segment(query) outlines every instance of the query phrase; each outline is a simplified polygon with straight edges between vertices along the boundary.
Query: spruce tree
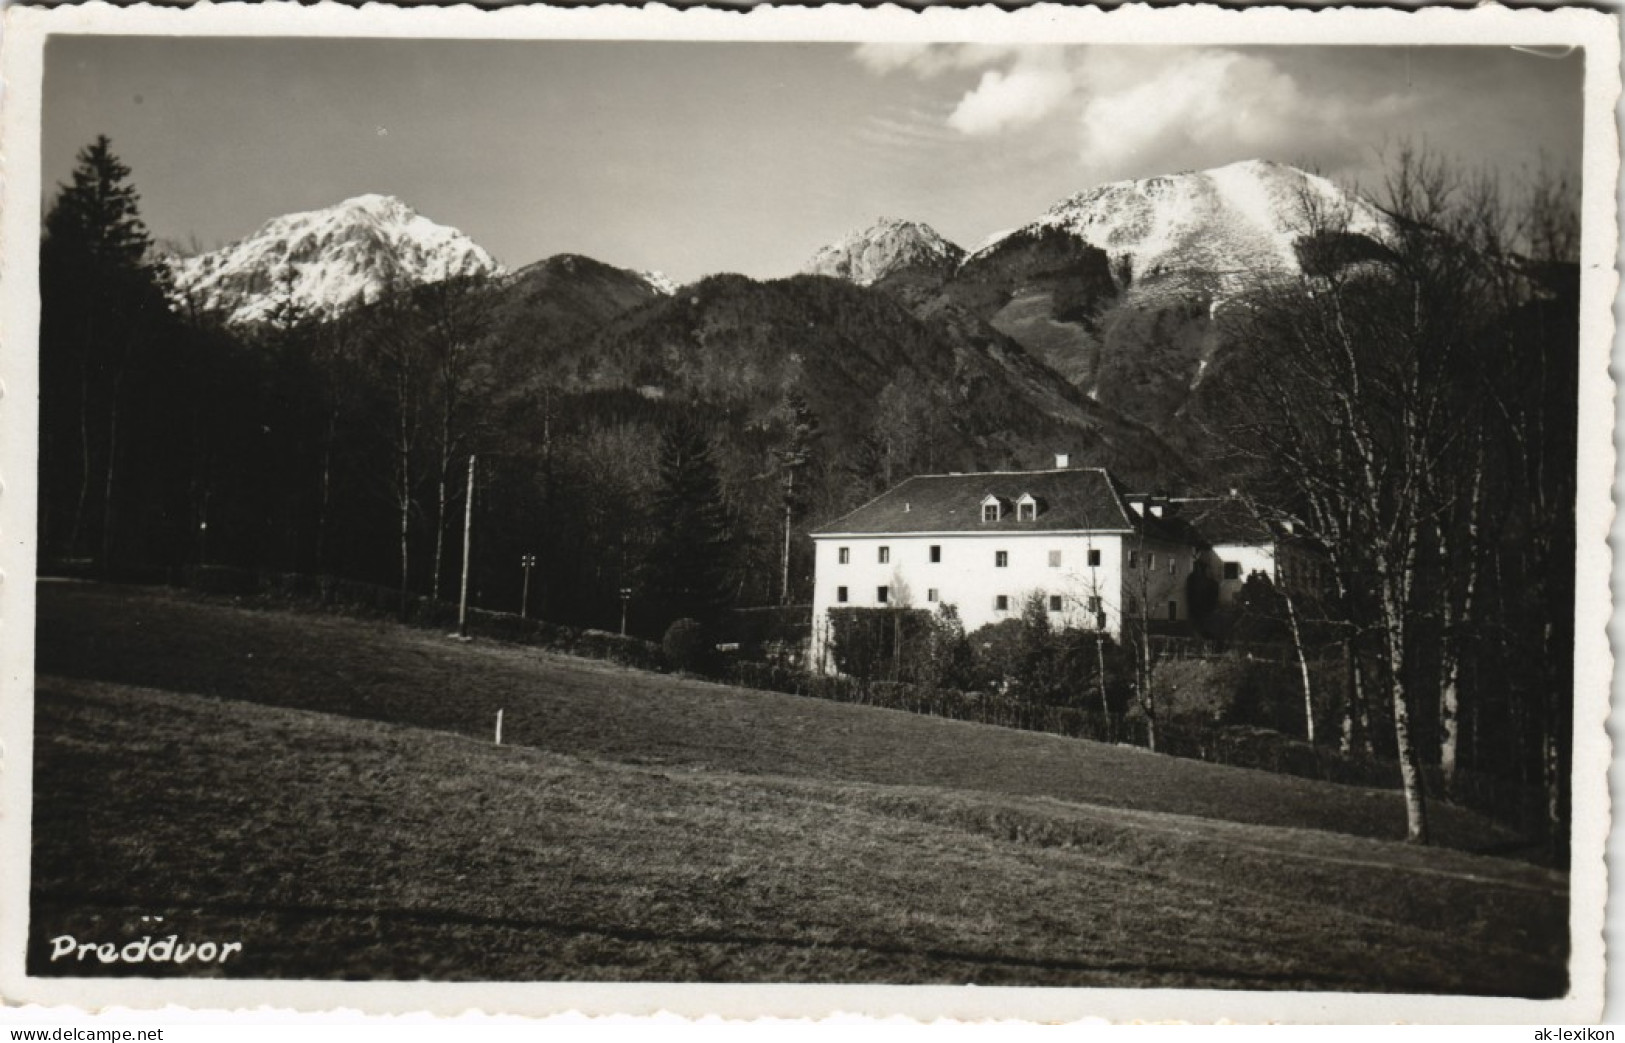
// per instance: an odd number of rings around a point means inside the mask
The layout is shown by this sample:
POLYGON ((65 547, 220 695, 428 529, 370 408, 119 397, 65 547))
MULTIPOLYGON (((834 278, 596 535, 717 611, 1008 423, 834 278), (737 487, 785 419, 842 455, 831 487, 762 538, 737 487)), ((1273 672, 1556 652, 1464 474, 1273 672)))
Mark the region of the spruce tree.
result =
POLYGON ((698 420, 686 416, 669 425, 662 433, 658 464, 659 486, 653 502, 652 521, 656 536, 646 571, 649 598, 668 618, 691 617, 708 624, 716 624, 730 603, 729 586, 731 540, 721 480, 709 433, 698 420))
POLYGON ((125 381, 142 346, 159 341, 167 310, 159 269, 148 262, 152 240, 140 216, 138 192, 128 180, 131 171, 112 151, 108 138, 101 136, 79 152, 70 183, 62 187, 46 217, 41 252, 41 535, 47 552, 80 557, 89 547, 92 530, 100 522, 99 559, 106 566, 115 532, 114 502, 120 457, 120 410, 130 394, 125 381))

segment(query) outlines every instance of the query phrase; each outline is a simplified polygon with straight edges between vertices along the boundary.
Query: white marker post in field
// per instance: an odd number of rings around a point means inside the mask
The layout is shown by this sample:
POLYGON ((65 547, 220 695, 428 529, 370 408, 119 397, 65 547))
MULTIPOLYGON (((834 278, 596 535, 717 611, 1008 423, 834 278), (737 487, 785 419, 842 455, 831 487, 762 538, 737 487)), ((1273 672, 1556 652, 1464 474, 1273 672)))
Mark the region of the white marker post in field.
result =
POLYGON ((494 745, 500 746, 502 742, 503 710, 499 708, 496 717, 494 745))

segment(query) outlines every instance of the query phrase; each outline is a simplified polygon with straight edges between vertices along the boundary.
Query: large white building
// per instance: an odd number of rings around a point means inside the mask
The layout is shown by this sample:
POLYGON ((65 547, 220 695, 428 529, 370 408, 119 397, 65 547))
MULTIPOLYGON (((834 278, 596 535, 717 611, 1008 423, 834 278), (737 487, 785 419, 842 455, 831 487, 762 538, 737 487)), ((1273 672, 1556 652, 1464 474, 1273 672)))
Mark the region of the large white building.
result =
POLYGON ((1059 468, 1048 470, 915 476, 812 534, 815 544, 812 662, 817 670, 831 671, 829 610, 845 607, 937 609, 942 604, 954 605, 966 630, 1020 616, 1029 597, 1040 598, 1054 626, 1100 629, 1116 637, 1127 619, 1178 620, 1188 618, 1187 582, 1192 571, 1207 568, 1202 540, 1163 500, 1127 493, 1103 468, 1059 468))

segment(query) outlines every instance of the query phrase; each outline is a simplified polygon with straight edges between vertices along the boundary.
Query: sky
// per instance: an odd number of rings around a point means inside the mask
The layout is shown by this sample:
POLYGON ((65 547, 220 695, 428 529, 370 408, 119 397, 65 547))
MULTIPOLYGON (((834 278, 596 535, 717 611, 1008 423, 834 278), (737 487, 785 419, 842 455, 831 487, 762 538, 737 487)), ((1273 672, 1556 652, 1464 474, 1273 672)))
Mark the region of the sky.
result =
POLYGON ((964 247, 1035 218, 1060 199, 1111 180, 1202 169, 1252 157, 1295 164, 1360 187, 1375 188, 1396 144, 1416 141, 1465 168, 1517 178, 1542 165, 1579 170, 1584 52, 1556 56, 1503 47, 1004 46, 887 44, 255 39, 55 36, 47 45, 42 159, 47 203, 84 145, 102 133, 129 167, 153 235, 210 248, 244 237, 270 218, 372 192, 396 195, 430 220, 460 228, 512 269, 566 251, 627 268, 660 270, 682 282, 724 270, 770 279, 798 271, 819 247, 882 216, 921 220, 964 247))

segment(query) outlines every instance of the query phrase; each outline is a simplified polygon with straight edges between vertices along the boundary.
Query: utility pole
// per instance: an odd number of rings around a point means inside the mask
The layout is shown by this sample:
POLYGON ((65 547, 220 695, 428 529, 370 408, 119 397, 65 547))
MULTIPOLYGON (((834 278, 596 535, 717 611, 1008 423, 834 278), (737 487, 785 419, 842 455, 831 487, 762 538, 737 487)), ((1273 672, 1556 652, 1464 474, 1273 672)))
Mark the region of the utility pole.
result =
POLYGON ((791 543, 792 523, 792 505, 787 501, 785 506, 784 529, 784 537, 782 553, 781 594, 781 605, 789 605, 789 591, 791 543))
POLYGON ((521 561, 523 573, 521 618, 528 618, 528 592, 531 572, 536 560, 534 554, 523 554, 521 561))
POLYGON ((465 521, 463 543, 463 564, 459 610, 458 636, 464 639, 467 635, 467 605, 471 558, 471 531, 475 482, 475 472, 476 456, 472 453, 469 457, 465 506, 465 521))

